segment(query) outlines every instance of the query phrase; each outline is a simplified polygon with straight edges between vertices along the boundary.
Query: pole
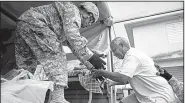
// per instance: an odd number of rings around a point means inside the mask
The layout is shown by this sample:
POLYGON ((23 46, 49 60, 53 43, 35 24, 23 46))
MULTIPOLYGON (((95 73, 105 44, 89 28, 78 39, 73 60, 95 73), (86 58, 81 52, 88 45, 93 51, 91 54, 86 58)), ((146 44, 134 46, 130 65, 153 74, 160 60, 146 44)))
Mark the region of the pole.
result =
POLYGON ((7 16, 8 17, 12 20, 16 22, 17 21, 17 17, 9 12, 4 8, 1 6, 0 7, 0 12, 7 16))

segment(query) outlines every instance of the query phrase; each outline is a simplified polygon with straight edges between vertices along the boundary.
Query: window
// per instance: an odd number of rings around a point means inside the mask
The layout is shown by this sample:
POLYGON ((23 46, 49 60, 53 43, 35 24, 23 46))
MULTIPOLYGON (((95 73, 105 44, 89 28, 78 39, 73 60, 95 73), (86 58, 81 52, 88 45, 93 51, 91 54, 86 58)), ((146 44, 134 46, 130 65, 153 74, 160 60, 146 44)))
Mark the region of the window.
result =
POLYGON ((183 22, 181 21, 176 21, 178 22, 166 23, 165 27, 166 25, 166 33, 168 38, 168 42, 169 44, 176 43, 183 43, 183 22))

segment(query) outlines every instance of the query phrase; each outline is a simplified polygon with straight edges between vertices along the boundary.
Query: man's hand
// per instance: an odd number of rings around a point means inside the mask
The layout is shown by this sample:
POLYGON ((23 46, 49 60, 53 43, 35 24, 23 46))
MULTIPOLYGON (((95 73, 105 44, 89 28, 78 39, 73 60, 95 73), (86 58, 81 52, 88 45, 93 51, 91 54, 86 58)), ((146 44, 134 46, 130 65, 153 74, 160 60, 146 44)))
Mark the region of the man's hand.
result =
POLYGON ((160 66, 155 64, 155 66, 158 70, 158 72, 156 74, 163 77, 168 81, 172 78, 172 75, 168 73, 165 69, 161 68, 160 66))
POLYGON ((105 80, 103 76, 102 75, 103 70, 101 69, 92 69, 91 72, 92 72, 92 76, 95 78, 100 80, 101 81, 105 80))
POLYGON ((98 55, 94 54, 93 55, 88 61, 96 68, 94 69, 107 69, 103 66, 106 65, 106 62, 101 59, 98 55))
POLYGON ((94 78, 95 76, 95 78, 100 76, 104 76, 103 75, 104 70, 100 69, 92 69, 91 71, 93 75, 94 78))
POLYGON ((109 88, 110 87, 116 85, 114 81, 110 80, 107 80, 106 82, 109 88))

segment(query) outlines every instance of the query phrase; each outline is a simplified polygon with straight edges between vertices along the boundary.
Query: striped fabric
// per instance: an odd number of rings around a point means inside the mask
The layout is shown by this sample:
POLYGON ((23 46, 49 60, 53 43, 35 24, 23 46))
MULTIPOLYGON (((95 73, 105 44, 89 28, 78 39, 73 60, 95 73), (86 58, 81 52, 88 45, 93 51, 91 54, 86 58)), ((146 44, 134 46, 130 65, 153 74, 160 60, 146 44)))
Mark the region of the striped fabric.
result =
POLYGON ((79 60, 71 60, 70 62, 69 60, 67 65, 69 72, 68 70, 68 75, 69 79, 71 77, 75 77, 73 76, 77 77, 78 75, 79 81, 80 83, 82 87, 83 87, 88 91, 94 93, 98 93, 103 94, 101 87, 101 84, 104 82, 101 82, 97 81, 94 77, 93 79, 90 71, 89 71, 85 65, 78 65, 80 64, 79 60))
POLYGON ((101 91, 100 84, 102 83, 98 82, 94 77, 93 79, 91 74, 85 75, 79 74, 78 77, 79 75, 79 80, 81 85, 88 91, 90 91, 94 93, 99 93, 103 94, 102 89, 101 91))
MULTIPOLYGON (((83 88, 84 87, 87 91, 91 91, 93 93, 99 93, 103 94, 103 93, 100 86, 102 84, 94 78, 92 78, 92 77, 89 70, 85 69, 80 69, 82 70, 72 70, 68 72, 68 77, 73 76, 78 76, 79 80, 79 81, 83 88)), ((44 75, 40 75, 42 74, 45 74, 43 69, 42 68, 40 69, 37 68, 37 69, 34 75, 34 79, 39 80, 45 80, 49 79, 44 75)))

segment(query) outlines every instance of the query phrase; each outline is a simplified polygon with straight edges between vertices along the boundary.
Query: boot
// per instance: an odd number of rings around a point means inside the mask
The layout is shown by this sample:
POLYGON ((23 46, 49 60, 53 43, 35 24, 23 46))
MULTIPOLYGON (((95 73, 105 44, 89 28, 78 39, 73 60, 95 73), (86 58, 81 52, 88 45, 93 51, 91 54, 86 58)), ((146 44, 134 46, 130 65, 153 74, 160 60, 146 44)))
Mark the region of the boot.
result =
POLYGON ((51 99, 50 103, 71 103, 67 101, 64 97, 64 87, 60 86, 54 86, 54 90, 51 95, 51 99))

